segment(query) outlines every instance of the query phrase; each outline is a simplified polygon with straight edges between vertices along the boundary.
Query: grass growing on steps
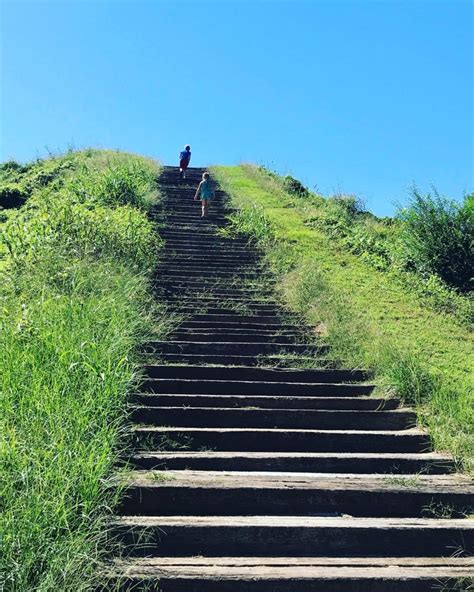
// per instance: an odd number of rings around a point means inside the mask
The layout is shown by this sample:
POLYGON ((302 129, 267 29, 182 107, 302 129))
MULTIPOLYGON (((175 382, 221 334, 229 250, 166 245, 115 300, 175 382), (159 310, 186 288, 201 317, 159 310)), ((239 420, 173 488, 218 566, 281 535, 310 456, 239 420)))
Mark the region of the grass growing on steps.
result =
MULTIPOLYGON (((148 282, 160 245, 145 210, 159 198, 155 183, 158 165, 143 158, 110 152, 88 151, 66 155, 25 167, 25 175, 34 169, 40 178, 42 168, 60 172, 31 191, 24 207, 6 212, 0 228, 0 488, 1 509, 0 526, 0 588, 13 592, 89 590, 93 587, 96 567, 103 554, 107 519, 117 500, 107 484, 125 441, 127 393, 137 378, 137 346, 151 335, 159 340, 168 325, 158 307, 153 308, 148 282)), ((15 182, 26 185, 26 179, 20 175, 15 182)))
POLYGON ((212 172, 224 190, 228 192, 239 211, 234 217, 234 229, 253 237, 265 251, 269 265, 279 277, 279 288, 282 301, 293 310, 302 314, 308 323, 326 332, 324 339, 332 348, 332 355, 353 367, 366 367, 374 370, 382 391, 400 396, 407 404, 416 406, 423 424, 427 426, 437 449, 451 451, 471 472, 474 468, 474 411, 472 387, 472 336, 466 324, 453 314, 443 313, 425 305, 417 292, 395 280, 391 273, 377 270, 360 257, 344 249, 323 230, 306 224, 308 209, 278 185, 269 183, 266 175, 253 166, 244 165, 237 167, 214 167, 212 172))

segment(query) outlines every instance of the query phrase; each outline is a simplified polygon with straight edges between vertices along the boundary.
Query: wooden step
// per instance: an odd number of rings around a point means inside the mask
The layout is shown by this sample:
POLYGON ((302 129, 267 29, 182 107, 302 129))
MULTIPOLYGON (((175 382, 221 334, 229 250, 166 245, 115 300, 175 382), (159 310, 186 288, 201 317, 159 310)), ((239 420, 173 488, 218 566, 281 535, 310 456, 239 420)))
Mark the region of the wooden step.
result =
POLYGON ((321 355, 329 351, 326 346, 321 346, 310 343, 302 344, 287 344, 279 342, 260 342, 224 341, 220 342, 202 341, 185 341, 176 339, 172 341, 153 341, 148 343, 145 347, 145 351, 152 352, 174 353, 236 355, 244 353, 247 355, 273 355, 289 353, 306 355, 309 354, 321 355))
POLYGON ((278 452, 430 452, 430 440, 426 433, 418 429, 397 431, 351 430, 272 429, 265 428, 214 428, 137 426, 131 431, 137 447, 142 448, 168 450, 194 450, 278 452))
POLYGON ((230 355, 194 354, 164 353, 155 354, 161 363, 199 365, 238 366, 244 365, 249 366, 262 366, 288 368, 295 367, 300 363, 309 367, 311 363, 315 366, 322 366, 333 367, 337 365, 335 361, 321 358, 318 364, 318 359, 307 356, 287 356, 283 357, 261 356, 230 355))
MULTIPOLYGON (((452 557, 445 558, 433 557, 224 557, 150 557, 117 560, 108 569, 109 589, 134 590, 153 592, 368 592, 454 592, 456 583, 463 579, 472 581, 474 558, 452 557)), ((457 587, 458 592, 464 588, 457 587)))
POLYGON ((418 475, 398 476, 330 473, 296 474, 291 473, 199 471, 134 471, 119 481, 125 488, 120 508, 122 514, 134 515, 175 514, 178 507, 181 515, 261 515, 284 516, 346 515, 364 517, 431 517, 437 508, 449 507, 450 518, 463 517, 474 500, 474 483, 469 478, 458 475, 418 475))
POLYGON ((242 366, 228 368, 216 367, 165 365, 149 365, 144 366, 145 374, 151 378, 169 378, 219 380, 233 381, 237 380, 274 382, 325 383, 359 382, 367 380, 369 376, 366 371, 345 369, 281 369, 248 367, 242 366))
POLYGON ((141 385, 141 391, 148 392, 172 394, 195 394, 266 395, 303 396, 313 397, 318 396, 327 396, 352 397, 360 395, 368 395, 374 390, 374 385, 370 384, 342 383, 309 383, 260 381, 228 380, 220 380, 161 378, 144 379, 141 385))
POLYGON ((327 409, 350 410, 383 411, 397 409, 400 404, 399 400, 394 398, 387 399, 363 396, 353 397, 307 397, 272 395, 263 396, 247 395, 220 395, 198 394, 162 394, 136 393, 133 398, 134 402, 147 406, 186 407, 243 408, 274 409, 284 410, 289 409, 327 409))
POLYGON ((287 408, 283 409, 227 408, 197 407, 161 407, 140 405, 135 407, 131 411, 131 417, 136 423, 151 425, 197 427, 219 427, 274 428, 358 430, 366 430, 369 425, 371 430, 402 430, 416 427, 416 415, 413 411, 402 409, 386 411, 345 410, 295 409, 287 408))
POLYGON ((356 557, 413 557, 422 556, 433 557, 468 556, 474 554, 474 519, 382 518, 285 516, 160 516, 118 516, 111 522, 112 532, 117 534, 132 555, 153 556, 208 556, 225 557, 233 555, 245 556, 356 557))
POLYGON ((132 455, 131 460, 132 465, 139 469, 176 470, 259 471, 306 473, 320 473, 324 472, 343 473, 370 473, 395 475, 420 473, 425 474, 446 474, 455 471, 455 464, 451 457, 437 453, 357 453, 339 452, 335 453, 283 452, 221 452, 215 451, 203 452, 179 451, 171 452, 137 452, 132 455))

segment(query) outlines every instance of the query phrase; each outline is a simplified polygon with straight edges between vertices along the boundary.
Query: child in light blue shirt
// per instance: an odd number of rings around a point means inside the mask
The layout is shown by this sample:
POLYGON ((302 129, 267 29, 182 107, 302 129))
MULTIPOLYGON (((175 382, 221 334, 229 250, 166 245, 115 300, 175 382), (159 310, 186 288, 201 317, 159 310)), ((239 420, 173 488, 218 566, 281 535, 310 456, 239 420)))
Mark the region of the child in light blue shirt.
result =
POLYGON ((209 208, 210 203, 214 196, 214 189, 211 183, 209 174, 210 173, 206 172, 202 174, 202 179, 196 191, 194 198, 194 200, 197 200, 200 193, 200 199, 202 203, 202 218, 206 218, 208 216, 209 208))

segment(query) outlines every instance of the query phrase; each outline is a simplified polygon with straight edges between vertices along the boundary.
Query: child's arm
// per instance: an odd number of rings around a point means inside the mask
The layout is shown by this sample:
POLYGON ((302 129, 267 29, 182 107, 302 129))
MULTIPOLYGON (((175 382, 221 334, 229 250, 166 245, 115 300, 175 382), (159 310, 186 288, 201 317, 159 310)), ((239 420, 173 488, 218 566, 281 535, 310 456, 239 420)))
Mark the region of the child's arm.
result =
POLYGON ((194 200, 197 200, 198 199, 198 195, 202 184, 202 180, 199 184, 194 197, 194 200))

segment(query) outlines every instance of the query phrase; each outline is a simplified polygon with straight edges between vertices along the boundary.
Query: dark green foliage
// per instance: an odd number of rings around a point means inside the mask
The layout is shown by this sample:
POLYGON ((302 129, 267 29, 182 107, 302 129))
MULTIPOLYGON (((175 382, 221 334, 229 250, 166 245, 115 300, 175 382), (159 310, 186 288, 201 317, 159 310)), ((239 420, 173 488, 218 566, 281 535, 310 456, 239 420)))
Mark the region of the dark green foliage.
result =
POLYGON ((295 195, 299 197, 305 197, 309 195, 308 189, 298 180, 287 174, 283 179, 283 184, 286 191, 291 194, 295 195))
POLYGON ((473 196, 468 196, 462 205, 441 196, 436 192, 432 195, 421 195, 417 190, 413 188, 411 205, 407 208, 403 209, 399 212, 399 218, 404 222, 403 236, 408 256, 416 270, 424 274, 435 273, 447 283, 464 291, 471 289, 474 273, 474 215, 473 196))
POLYGON ((18 184, 12 183, 6 183, 0 185, 0 209, 5 208, 3 209, 17 208, 24 204, 28 196, 27 192, 18 184))
POLYGON ((29 165, 22 165, 15 161, 11 160, 3 163, 0 163, 0 173, 10 173, 14 171, 14 172, 21 173, 26 172, 27 169, 28 171, 29 165))
POLYGON ((0 165, 0 209, 20 208, 32 194, 39 189, 46 187, 55 183, 59 185, 64 182, 65 177, 64 173, 75 168, 79 163, 78 159, 74 157, 72 153, 59 157, 45 160, 39 159, 37 161, 22 165, 13 161, 9 161, 0 165))

